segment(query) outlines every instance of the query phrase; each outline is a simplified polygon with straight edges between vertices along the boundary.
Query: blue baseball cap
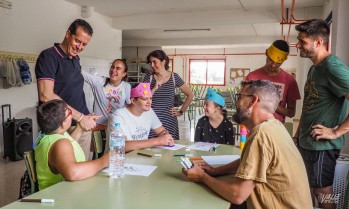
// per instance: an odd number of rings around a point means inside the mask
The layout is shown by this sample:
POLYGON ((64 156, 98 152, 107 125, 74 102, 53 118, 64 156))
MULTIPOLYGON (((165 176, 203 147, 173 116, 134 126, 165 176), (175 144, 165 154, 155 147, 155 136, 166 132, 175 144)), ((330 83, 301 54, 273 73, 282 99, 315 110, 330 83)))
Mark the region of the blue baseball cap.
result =
POLYGON ((206 96, 206 100, 210 100, 223 107, 225 106, 225 101, 222 95, 221 95, 212 89, 213 88, 208 88, 206 96))

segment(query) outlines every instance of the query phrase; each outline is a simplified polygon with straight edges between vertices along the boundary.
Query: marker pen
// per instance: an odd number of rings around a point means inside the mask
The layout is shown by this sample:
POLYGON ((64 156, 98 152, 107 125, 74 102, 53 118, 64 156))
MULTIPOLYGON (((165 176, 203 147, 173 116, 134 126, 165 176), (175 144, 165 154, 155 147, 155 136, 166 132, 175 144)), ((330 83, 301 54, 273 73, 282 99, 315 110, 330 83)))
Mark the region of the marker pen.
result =
POLYGON ((54 199, 21 199, 18 201, 23 202, 30 202, 45 203, 54 203, 54 199))

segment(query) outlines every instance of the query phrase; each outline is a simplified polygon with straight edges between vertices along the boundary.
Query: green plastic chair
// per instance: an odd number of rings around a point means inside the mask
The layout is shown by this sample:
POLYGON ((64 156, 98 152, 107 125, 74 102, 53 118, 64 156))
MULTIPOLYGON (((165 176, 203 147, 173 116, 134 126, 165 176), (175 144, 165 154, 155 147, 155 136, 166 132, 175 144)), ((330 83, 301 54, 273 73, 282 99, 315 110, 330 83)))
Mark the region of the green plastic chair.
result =
POLYGON ((38 188, 38 183, 36 171, 36 166, 34 152, 32 149, 31 151, 25 152, 24 153, 23 157, 25 162, 26 168, 28 172, 31 186, 31 193, 34 193, 40 190, 38 188))
POLYGON ((94 159, 97 159, 103 155, 103 140, 102 135, 100 131, 94 131, 93 134, 94 151, 94 159))
POLYGON ((190 123, 190 131, 192 127, 192 122, 193 120, 194 130, 195 128, 196 116, 196 112, 197 106, 195 101, 193 101, 189 106, 187 110, 188 115, 188 119, 190 123))
POLYGON ((203 115, 204 111, 204 109, 203 108, 206 94, 206 90, 207 86, 200 86, 200 90, 199 95, 197 107, 199 108, 198 111, 200 115, 203 115))

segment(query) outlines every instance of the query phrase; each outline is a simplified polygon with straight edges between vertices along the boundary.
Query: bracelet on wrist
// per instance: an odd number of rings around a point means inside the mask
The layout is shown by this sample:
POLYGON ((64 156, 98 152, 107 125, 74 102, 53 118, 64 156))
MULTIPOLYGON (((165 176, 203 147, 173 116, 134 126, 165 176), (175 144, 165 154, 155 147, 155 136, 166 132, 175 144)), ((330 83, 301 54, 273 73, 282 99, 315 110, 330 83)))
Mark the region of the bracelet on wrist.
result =
POLYGON ((77 122, 80 123, 82 119, 83 119, 85 115, 84 115, 82 112, 80 116, 77 120, 77 122))

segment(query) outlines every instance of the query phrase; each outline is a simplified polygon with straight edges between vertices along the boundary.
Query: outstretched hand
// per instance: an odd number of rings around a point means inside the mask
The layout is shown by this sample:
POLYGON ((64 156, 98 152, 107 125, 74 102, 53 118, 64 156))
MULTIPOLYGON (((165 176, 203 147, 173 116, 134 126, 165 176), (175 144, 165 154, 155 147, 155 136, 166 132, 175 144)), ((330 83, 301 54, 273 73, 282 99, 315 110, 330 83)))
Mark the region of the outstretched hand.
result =
POLYGON ((92 113, 88 115, 85 115, 79 123, 79 124, 84 131, 89 131, 95 128, 96 126, 96 120, 100 118, 102 116, 93 115, 92 113))

